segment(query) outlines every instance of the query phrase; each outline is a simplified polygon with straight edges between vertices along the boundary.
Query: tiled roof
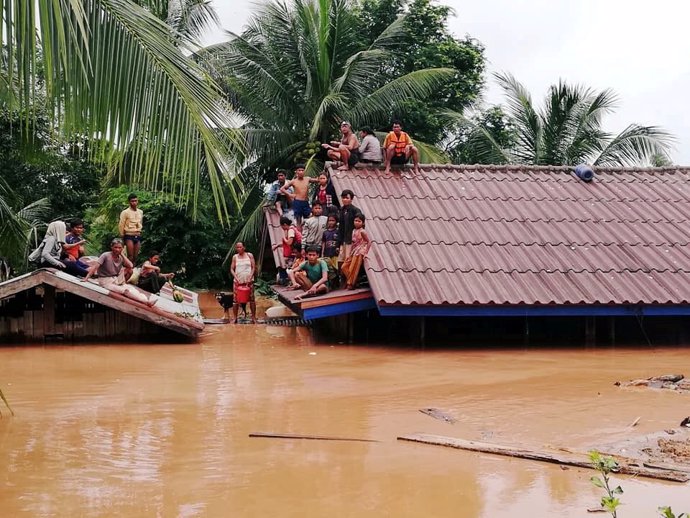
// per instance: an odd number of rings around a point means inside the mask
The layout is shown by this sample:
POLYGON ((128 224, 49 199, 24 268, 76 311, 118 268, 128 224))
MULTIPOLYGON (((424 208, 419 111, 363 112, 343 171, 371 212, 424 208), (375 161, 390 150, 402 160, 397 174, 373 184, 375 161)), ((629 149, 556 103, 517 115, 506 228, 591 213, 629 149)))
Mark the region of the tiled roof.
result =
POLYGON ((365 267, 378 305, 550 304, 688 304, 690 300, 690 169, 598 169, 592 183, 583 182, 567 167, 490 166, 423 166, 420 175, 408 169, 385 175, 378 168, 330 172, 338 193, 349 187, 357 194, 353 203, 367 215, 367 230, 373 242, 365 267))

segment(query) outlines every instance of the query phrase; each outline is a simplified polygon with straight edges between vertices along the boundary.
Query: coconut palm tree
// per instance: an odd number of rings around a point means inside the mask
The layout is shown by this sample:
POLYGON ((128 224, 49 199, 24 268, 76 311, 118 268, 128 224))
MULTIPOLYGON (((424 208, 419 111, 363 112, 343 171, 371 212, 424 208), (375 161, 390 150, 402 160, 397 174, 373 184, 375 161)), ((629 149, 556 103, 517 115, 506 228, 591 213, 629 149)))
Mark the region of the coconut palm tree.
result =
MULTIPOLYGON (((323 142, 335 137, 341 121, 348 120, 355 129, 365 124, 373 126, 388 124, 392 113, 404 100, 424 98, 454 73, 449 69, 431 69, 419 70, 394 79, 382 87, 376 87, 376 77, 389 59, 403 31, 402 18, 391 24, 367 47, 361 46, 352 0, 275 0, 263 6, 251 19, 242 34, 232 34, 229 42, 207 49, 202 58, 218 80, 223 83, 235 109, 246 121, 243 129, 247 138, 247 145, 254 160, 253 170, 264 171, 268 168, 291 162, 293 158, 306 161, 304 156, 294 157, 297 152, 314 151, 314 142, 323 142)), ((443 157, 430 146, 419 145, 437 161, 443 157)), ((257 229, 250 225, 250 233, 257 229)))
MULTIPOLYGON (((219 211, 228 213, 223 194, 223 182, 234 175, 234 159, 240 149, 239 140, 228 129, 229 111, 219 90, 201 68, 185 54, 191 46, 188 37, 173 30, 150 10, 129 0, 7 0, 0 5, 0 107, 16 108, 25 113, 28 128, 34 100, 45 96, 49 111, 63 137, 72 140, 89 139, 88 153, 110 159, 115 170, 125 171, 144 187, 179 191, 188 200, 196 200, 200 175, 208 173, 219 211)), ((201 23, 188 23, 189 32, 192 36, 201 23)), ((169 12, 170 17, 186 17, 169 12)), ((191 0, 179 5, 192 5, 191 0)))
POLYGON ((137 0, 138 4, 146 8, 153 14, 172 28, 174 34, 181 36, 198 44, 202 36, 210 29, 219 25, 219 18, 210 0, 137 0))
POLYGON ((617 96, 610 90, 597 91, 578 85, 570 85, 563 81, 550 87, 542 107, 535 107, 529 91, 510 74, 496 74, 496 79, 506 95, 506 111, 514 133, 513 145, 507 149, 500 146, 488 131, 480 125, 474 125, 470 143, 479 162, 545 165, 570 165, 585 163, 601 166, 625 166, 647 164, 666 156, 674 140, 671 135, 659 127, 631 124, 616 136, 602 129, 603 116, 612 112, 617 103, 617 96))

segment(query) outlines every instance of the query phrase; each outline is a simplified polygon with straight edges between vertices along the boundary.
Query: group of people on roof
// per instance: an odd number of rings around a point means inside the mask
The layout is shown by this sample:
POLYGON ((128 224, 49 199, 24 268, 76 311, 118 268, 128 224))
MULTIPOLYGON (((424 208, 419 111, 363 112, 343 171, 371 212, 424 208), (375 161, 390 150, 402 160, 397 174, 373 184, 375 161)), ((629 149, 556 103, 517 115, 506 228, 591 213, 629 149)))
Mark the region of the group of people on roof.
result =
MULTIPOLYGON (((273 245, 274 250, 281 249, 284 266, 279 267, 278 281, 282 284, 289 284, 289 288, 304 291, 295 300, 324 293, 337 288, 355 289, 358 285, 363 263, 372 243, 365 229, 366 216, 352 203, 355 195, 351 189, 342 190, 339 198, 325 170, 315 178, 305 176, 305 164, 298 164, 294 169, 294 178, 288 179, 286 170, 278 170, 276 180, 270 185, 267 195, 267 206, 275 209, 280 217, 281 241, 273 245)), ((341 163, 337 170, 347 170, 360 164, 368 167, 385 165, 384 174, 389 173, 391 166, 402 166, 412 159, 415 171, 419 173, 419 151, 399 121, 393 121, 392 129, 386 136, 382 145, 370 127, 360 129, 360 142, 348 121, 343 121, 340 126, 341 138, 322 145, 328 158, 341 163)), ((256 309, 253 288, 256 266, 252 254, 246 251, 244 243, 236 243, 236 254, 232 260, 230 273, 233 277, 233 315, 236 323, 239 307, 237 289, 252 289, 249 301, 254 322, 256 309)))
POLYGON ((128 196, 128 207, 121 212, 119 223, 120 236, 111 240, 109 250, 96 257, 86 257, 85 252, 86 240, 83 236, 85 226, 82 219, 73 219, 68 223, 60 220, 51 222, 48 226, 44 239, 29 257, 29 261, 42 267, 53 267, 86 281, 92 278, 101 286, 113 292, 118 293, 152 307, 157 301, 155 294, 159 293, 163 285, 174 277, 174 273, 162 273, 160 266, 161 255, 156 251, 152 251, 140 267, 135 269, 142 239, 143 221, 143 212, 138 207, 138 198, 135 193, 128 196), (123 254, 126 246, 127 254, 123 254))
POLYGON ((380 166, 383 161, 385 168, 384 173, 389 174, 391 165, 402 166, 412 160, 415 172, 419 173, 419 151, 407 133, 402 130, 402 125, 400 121, 393 121, 392 130, 386 135, 382 147, 373 130, 369 127, 363 127, 359 132, 361 143, 358 139, 349 122, 343 121, 340 126, 341 139, 322 144, 329 159, 343 163, 338 170, 346 170, 357 165, 358 163, 369 166, 380 166))

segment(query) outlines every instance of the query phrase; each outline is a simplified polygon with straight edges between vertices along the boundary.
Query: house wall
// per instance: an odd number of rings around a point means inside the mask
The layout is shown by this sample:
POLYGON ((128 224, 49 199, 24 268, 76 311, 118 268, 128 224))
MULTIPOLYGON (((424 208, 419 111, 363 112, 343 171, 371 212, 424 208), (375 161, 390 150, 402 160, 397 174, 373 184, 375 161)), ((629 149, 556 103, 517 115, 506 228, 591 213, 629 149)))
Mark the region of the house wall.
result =
POLYGON ((150 341, 180 341, 180 335, 145 321, 90 301, 67 292, 57 291, 49 285, 30 289, 4 299, 0 300, 0 343, 20 343, 59 340, 74 342, 118 339, 150 341))

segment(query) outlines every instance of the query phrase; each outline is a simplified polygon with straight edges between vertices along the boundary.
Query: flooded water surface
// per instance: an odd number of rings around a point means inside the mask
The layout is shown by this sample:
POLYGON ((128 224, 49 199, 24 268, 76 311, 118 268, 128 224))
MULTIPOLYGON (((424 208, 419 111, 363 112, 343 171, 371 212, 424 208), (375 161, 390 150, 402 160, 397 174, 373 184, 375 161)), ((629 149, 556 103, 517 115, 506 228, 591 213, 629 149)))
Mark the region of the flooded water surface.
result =
MULTIPOLYGON (((534 448, 565 447, 578 450, 676 426, 690 411, 690 397, 661 391, 624 389, 612 385, 616 381, 682 371, 689 366, 687 349, 604 349, 536 350, 466 349, 423 350, 403 347, 327 345, 312 342, 306 328, 247 326, 213 326, 197 345, 118 345, 0 348, 0 384, 17 415, 0 419, 0 499, 2 516, 25 517, 71 516, 184 517, 209 516, 286 517, 586 517, 587 508, 597 506, 601 493, 589 483, 592 471, 398 441, 397 436, 421 432, 534 448), (254 431, 373 439, 379 442, 350 442, 249 438, 254 431), (418 412, 429 406, 440 409, 458 419, 454 425, 418 412)), ((690 511, 690 490, 684 485, 616 476, 625 491, 619 517, 654 517, 658 505, 672 505, 676 511, 690 511)))

